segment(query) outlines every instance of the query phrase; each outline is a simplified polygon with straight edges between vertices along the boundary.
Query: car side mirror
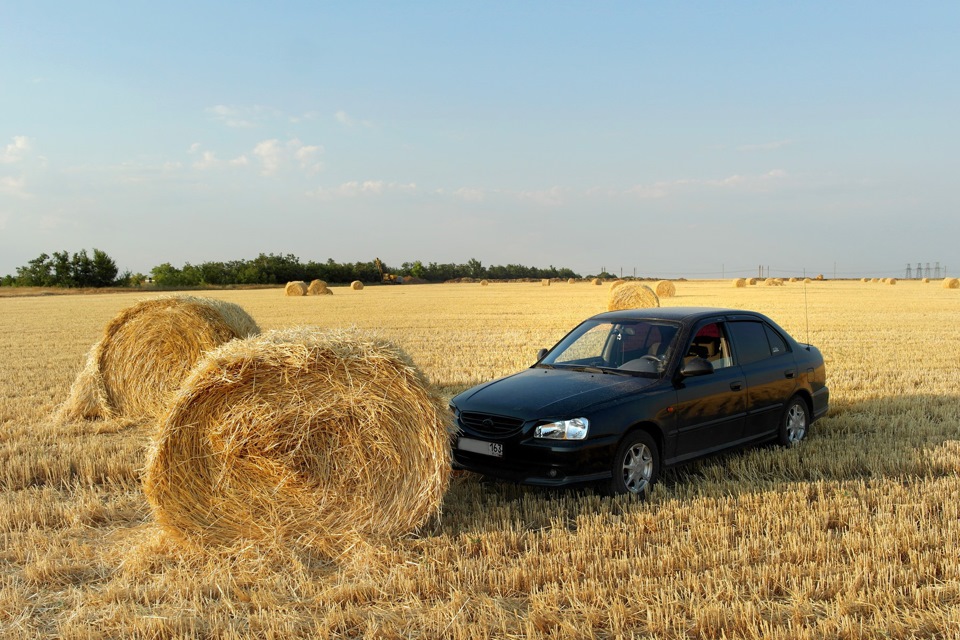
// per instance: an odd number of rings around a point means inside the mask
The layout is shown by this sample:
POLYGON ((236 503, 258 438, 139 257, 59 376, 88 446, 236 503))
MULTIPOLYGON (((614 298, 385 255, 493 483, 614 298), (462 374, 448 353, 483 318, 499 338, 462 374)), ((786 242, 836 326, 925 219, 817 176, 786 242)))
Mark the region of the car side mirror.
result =
POLYGON ((544 358, 548 352, 548 349, 544 348, 542 348, 538 351, 537 356, 537 362, 538 362, 544 358))
POLYGON ((714 367, 708 360, 698 357, 694 357, 688 362, 684 364, 680 370, 680 374, 685 377, 693 377, 711 374, 714 373, 714 367))

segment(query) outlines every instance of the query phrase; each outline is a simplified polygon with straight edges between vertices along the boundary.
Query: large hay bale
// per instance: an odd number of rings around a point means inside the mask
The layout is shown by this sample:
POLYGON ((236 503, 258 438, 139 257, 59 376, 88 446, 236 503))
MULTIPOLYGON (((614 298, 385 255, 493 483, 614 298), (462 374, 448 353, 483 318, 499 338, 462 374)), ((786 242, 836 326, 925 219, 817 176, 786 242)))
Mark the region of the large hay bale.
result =
POLYGON ((159 525, 176 538, 203 546, 257 542, 298 542, 335 557, 353 543, 409 533, 438 513, 448 484, 451 466, 449 417, 444 404, 402 350, 378 337, 358 332, 301 328, 269 332, 222 346, 198 363, 162 420, 147 461, 143 488, 159 525))
POLYGON ((286 284, 285 289, 285 296, 306 296, 309 288, 305 281, 291 281, 286 284))
POLYGON ((611 291, 626 282, 626 280, 618 278, 618 279, 613 280, 610 284, 609 289, 611 291))
POLYGON ((676 288, 673 282, 666 280, 657 281, 653 288, 659 298, 672 297, 676 295, 676 288))
POLYGON ((898 282, 896 278, 891 277, 886 280, 886 283, 890 285, 894 285, 898 282))
POLYGON ((748 278, 747 281, 747 285, 753 286, 757 284, 758 280, 757 278, 748 278))
POLYGON ((324 281, 317 279, 311 281, 309 285, 307 290, 307 294, 312 295, 324 295, 327 290, 327 285, 324 281))
POLYGON ((350 286, 351 290, 362 290, 364 287, 364 283, 358 280, 354 280, 356 281, 352 281, 350 286))
POLYGON ((942 287, 949 289, 955 289, 960 288, 960 279, 948 277, 943 279, 942 283, 942 287))
POLYGON ((543 278, 542 280, 541 278, 541 286, 550 286, 551 282, 551 280, 547 278, 543 278))
POLYGON ((569 278, 567 281, 568 284, 576 284, 577 280, 574 278, 569 278))
POLYGON ((593 278, 592 283, 592 284, 597 285, 602 285, 602 280, 599 278, 593 278))
POLYGON ((231 340, 256 335, 260 330, 254 320, 238 305, 218 300, 189 296, 174 296, 143 301, 122 311, 107 325, 101 338, 89 351, 85 365, 71 387, 67 401, 58 410, 57 421, 125 417, 138 419, 157 416, 165 410, 171 396, 203 353, 231 340))
POLYGON ((631 281, 624 283, 610 291, 607 310, 609 311, 640 308, 659 307, 660 303, 657 295, 649 286, 636 282, 631 281))
POLYGON ((733 286, 737 288, 745 288, 747 285, 747 280, 743 278, 737 278, 732 281, 733 286))

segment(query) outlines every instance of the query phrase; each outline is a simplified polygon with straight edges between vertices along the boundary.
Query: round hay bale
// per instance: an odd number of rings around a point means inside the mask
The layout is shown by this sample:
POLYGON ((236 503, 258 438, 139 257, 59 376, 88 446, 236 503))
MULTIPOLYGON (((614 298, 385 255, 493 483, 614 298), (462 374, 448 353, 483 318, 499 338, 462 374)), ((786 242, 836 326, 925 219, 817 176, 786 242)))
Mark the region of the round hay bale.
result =
POLYGON ((804 278, 803 281, 803 283, 807 284, 812 282, 813 281, 809 278, 804 278))
POLYGON ((238 305, 219 300, 189 296, 174 296, 143 301, 122 311, 108 323, 101 338, 89 351, 85 365, 71 387, 68 398, 58 411, 57 421, 125 417, 138 419, 157 416, 165 410, 172 395, 203 353, 231 340, 256 335, 261 331, 254 320, 238 305))
POLYGON ((733 286, 737 288, 745 288, 747 285, 747 280, 743 278, 737 278, 732 280, 733 286))
POLYGON ((541 280, 541 286, 550 286, 551 282, 550 279, 546 278, 542 279, 541 280))
POLYGON ((363 290, 364 286, 363 282, 362 282, 358 280, 354 280, 356 281, 352 281, 350 286, 351 290, 363 290))
POLYGON ((659 298, 672 297, 676 295, 676 288, 673 282, 666 280, 661 280, 656 283, 654 289, 659 298))
POLYGON ((960 288, 960 279, 956 278, 949 277, 942 280, 942 287, 949 289, 955 289, 960 288))
POLYGON ((484 279, 480 281, 480 285, 483 286, 488 286, 489 284, 488 280, 484 279))
POLYGON ((869 278, 865 277, 864 277, 859 280, 863 283, 867 283, 869 282, 869 278))
POLYGON ((897 284, 898 280, 896 278, 892 278, 892 277, 887 279, 886 283, 890 285, 894 285, 897 284))
POLYGON ((274 331, 221 346, 198 363, 160 423, 160 429, 147 456, 143 489, 159 525, 177 539, 206 547, 248 542, 298 542, 333 557, 358 542, 410 533, 439 511, 451 471, 449 416, 444 403, 402 350, 374 335, 352 331, 299 328, 274 331))
POLYGON ((767 278, 764 282, 765 286, 783 286, 784 284, 783 280, 778 278, 767 278))
POLYGON ((325 282, 316 278, 315 280, 312 280, 308 287, 307 292, 310 295, 323 295, 327 290, 327 286, 325 282))
POLYGON ((602 280, 599 278, 594 278, 591 282, 595 285, 602 285, 602 280))
POLYGON ((303 296, 307 295, 309 286, 303 281, 291 281, 286 284, 285 289, 285 296, 303 296))
POLYGON ((568 284, 576 284, 576 282, 577 282, 575 278, 569 278, 567 281, 568 284))
POLYGON ((879 278, 872 278, 871 281, 871 283, 877 283, 879 282, 879 278))
POLYGON ((611 311, 628 309, 658 307, 661 306, 657 295, 649 286, 636 282, 624 282, 624 283, 610 291, 607 310, 611 311))
POLYGON ((818 274, 815 280, 822 281, 825 279, 823 275, 824 274, 818 274))
POLYGON ((617 278, 619 279, 614 280, 610 283, 609 290, 611 291, 626 282, 626 280, 621 279, 617 278))
POLYGON ((925 283, 925 284, 930 282, 930 278, 929 278, 926 277, 922 279, 922 282, 925 283))
POLYGON ((748 285, 752 286, 757 284, 758 280, 757 278, 751 278, 747 279, 747 285, 748 285))

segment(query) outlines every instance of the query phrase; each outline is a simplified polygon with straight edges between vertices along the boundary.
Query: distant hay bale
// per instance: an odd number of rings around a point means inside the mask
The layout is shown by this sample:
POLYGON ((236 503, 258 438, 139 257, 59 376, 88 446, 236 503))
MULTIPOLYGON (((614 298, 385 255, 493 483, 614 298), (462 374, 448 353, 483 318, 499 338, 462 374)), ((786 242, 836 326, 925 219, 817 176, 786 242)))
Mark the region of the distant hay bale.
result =
POLYGON ((803 283, 807 284, 812 282, 811 278, 804 278, 803 281, 803 283))
POLYGON ((654 287, 655 292, 659 298, 672 297, 676 295, 676 288, 673 282, 666 280, 657 281, 654 287))
POLYGON ((886 280, 886 284, 893 285, 897 284, 897 279, 891 277, 886 280))
POLYGON ((930 282, 930 278, 924 277, 922 280, 923 284, 924 282, 925 284, 930 282))
POLYGON ((790 277, 788 281, 791 283, 795 283, 799 281, 799 278, 795 277, 790 277))
POLYGON ((303 296, 307 295, 309 286, 303 281, 291 281, 286 284, 285 289, 285 296, 303 296))
POLYGON ((541 286, 550 286, 551 282, 549 278, 545 278, 541 279, 541 286))
POLYGON ((567 281, 568 284, 576 284, 576 282, 577 282, 575 278, 569 278, 567 281))
POLYGON ((312 295, 323 295, 327 288, 326 282, 316 279, 311 281, 307 289, 307 294, 312 295))
POLYGON ((879 278, 872 278, 871 281, 871 283, 877 283, 879 282, 879 278))
POLYGON ((624 283, 610 291, 607 310, 611 311, 628 309, 658 307, 660 306, 659 298, 655 292, 648 286, 637 282, 631 281, 624 283))
POLYGON ((869 282, 869 278, 865 277, 864 277, 859 280, 863 283, 867 283, 869 282))
POLYGON ((364 286, 363 282, 362 282, 358 280, 354 280, 356 281, 352 281, 350 286, 351 290, 363 290, 364 286))
POLYGON ((198 363, 160 423, 160 429, 147 456, 143 489, 159 525, 175 538, 202 546, 232 545, 249 541, 281 543, 294 541, 334 557, 356 542, 394 537, 412 532, 438 513, 448 485, 451 465, 449 418, 444 404, 406 354, 389 342, 364 332, 300 328, 265 332, 259 336, 223 345, 198 363))
POLYGON ((818 274, 815 280, 822 281, 825 279, 823 275, 824 274, 818 274))
POLYGON ((747 285, 747 280, 743 278, 737 278, 732 281, 733 286, 737 288, 745 288, 747 285))
POLYGON ((942 287, 949 289, 955 289, 960 288, 960 279, 956 278, 949 277, 942 280, 942 287))
POLYGON ((783 280, 778 278, 767 278, 764 282, 765 286, 783 286, 783 280))
POLYGON ((595 278, 592 280, 592 284, 597 285, 602 285, 602 280, 599 278, 595 278))
POLYGON ((489 284, 488 280, 484 279, 480 281, 480 285, 483 286, 488 286, 489 284))
POLYGON ((756 278, 751 278, 747 279, 747 284, 751 286, 756 285, 758 281, 758 279, 756 278))
POLYGON ((171 396, 202 354, 234 339, 256 335, 261 331, 254 320, 238 305, 218 300, 188 296, 174 296, 143 301, 123 310, 108 323, 101 338, 88 352, 86 363, 71 387, 66 401, 59 407, 55 420, 60 421, 125 417, 138 419, 158 416, 166 407, 171 396))

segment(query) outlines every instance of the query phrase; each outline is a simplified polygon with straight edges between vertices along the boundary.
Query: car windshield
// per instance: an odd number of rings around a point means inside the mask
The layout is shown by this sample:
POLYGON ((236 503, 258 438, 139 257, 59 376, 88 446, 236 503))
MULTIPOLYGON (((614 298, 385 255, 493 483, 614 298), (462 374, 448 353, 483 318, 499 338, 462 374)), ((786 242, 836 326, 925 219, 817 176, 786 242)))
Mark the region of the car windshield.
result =
POLYGON ((678 330, 678 325, 662 321, 642 320, 625 320, 619 321, 587 320, 568 335, 540 361, 539 366, 550 366, 560 368, 575 368, 617 373, 621 372, 658 375, 662 373, 671 353, 678 330))

